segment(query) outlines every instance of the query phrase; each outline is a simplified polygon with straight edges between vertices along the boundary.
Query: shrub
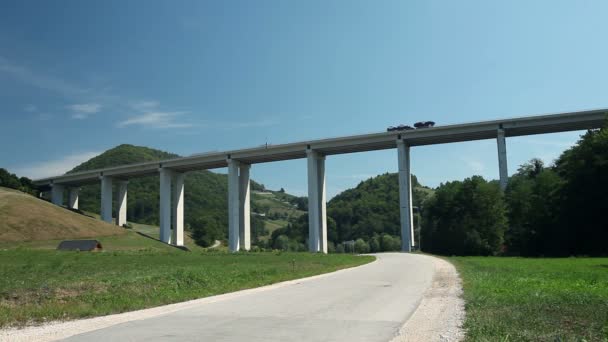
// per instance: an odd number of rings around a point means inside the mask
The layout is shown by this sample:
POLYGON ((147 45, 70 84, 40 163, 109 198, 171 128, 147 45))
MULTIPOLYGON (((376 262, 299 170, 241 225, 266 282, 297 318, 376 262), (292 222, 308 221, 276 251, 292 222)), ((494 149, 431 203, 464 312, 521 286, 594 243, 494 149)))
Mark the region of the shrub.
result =
POLYGON ((360 238, 355 241, 354 249, 355 247, 355 252, 360 253, 369 253, 370 248, 368 243, 363 240, 363 239, 360 238))

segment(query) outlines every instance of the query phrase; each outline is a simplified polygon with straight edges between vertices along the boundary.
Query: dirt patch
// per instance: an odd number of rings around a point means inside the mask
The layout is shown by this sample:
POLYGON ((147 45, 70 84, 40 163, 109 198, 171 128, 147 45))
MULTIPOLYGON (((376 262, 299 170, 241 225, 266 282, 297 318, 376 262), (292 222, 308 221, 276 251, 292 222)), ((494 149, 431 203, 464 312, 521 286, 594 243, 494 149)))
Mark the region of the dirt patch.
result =
POLYGON ((461 280, 455 268, 451 263, 439 258, 434 258, 435 272, 432 285, 425 293, 419 306, 411 317, 402 327, 392 342, 419 341, 437 341, 446 342, 459 341, 464 338, 464 332, 462 326, 465 317, 464 302, 462 298, 462 289, 461 280))
POLYGON ((91 284, 85 283, 80 283, 70 287, 51 288, 51 287, 45 285, 39 288, 33 289, 20 289, 10 292, 0 294, 0 307, 14 308, 27 306, 38 305, 51 301, 59 303, 63 303, 67 302, 67 299, 87 294, 107 292, 107 286, 100 283, 91 284))

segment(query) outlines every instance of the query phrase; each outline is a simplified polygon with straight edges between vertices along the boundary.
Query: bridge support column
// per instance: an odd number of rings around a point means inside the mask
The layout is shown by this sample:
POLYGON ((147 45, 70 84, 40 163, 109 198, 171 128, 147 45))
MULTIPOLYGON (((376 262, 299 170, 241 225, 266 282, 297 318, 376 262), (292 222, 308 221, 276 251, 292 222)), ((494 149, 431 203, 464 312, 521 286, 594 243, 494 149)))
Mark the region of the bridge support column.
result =
POLYGON ((119 184, 118 192, 117 207, 116 224, 121 227, 127 223, 127 199, 128 185, 128 181, 121 181, 117 183, 119 184))
POLYGON ((79 209, 79 188, 70 188, 69 191, 69 197, 68 208, 73 209, 79 209))
POLYGON ((508 172, 507 163, 506 146, 505 133, 504 129, 500 128, 497 132, 498 161, 499 163, 499 183, 500 187, 503 191, 506 189, 508 182, 508 172))
POLYGON ((249 251, 251 246, 250 235, 250 165, 246 164, 240 163, 239 170, 239 242, 240 248, 249 251))
POLYGON ((314 253, 317 252, 327 253, 327 231, 326 208, 325 173, 325 157, 317 152, 308 148, 307 153, 308 176, 309 232, 309 251, 314 253))
POLYGON ((239 187, 240 183, 239 174, 239 162, 232 159, 228 159, 228 213, 229 247, 229 251, 234 252, 239 251, 240 247, 240 192, 239 187))
POLYGON ((112 178, 107 176, 101 176, 101 206, 100 215, 102 220, 111 224, 112 220, 112 202, 113 182, 112 178))
POLYGON ((62 185, 56 184, 52 184, 51 197, 51 202, 56 205, 61 206, 63 205, 63 198, 65 187, 62 185))
POLYGON ((178 246, 184 246, 184 186, 185 174, 175 172, 172 179, 173 183, 173 203, 172 210, 173 228, 171 240, 171 244, 178 246))
POLYGON ((171 214, 172 208, 171 204, 172 200, 171 185, 171 181, 174 173, 170 170, 165 168, 160 168, 160 199, 159 207, 160 205, 159 220, 160 232, 159 239, 163 242, 169 244, 171 239, 171 214))
POLYGON ((402 243, 401 250, 404 252, 411 252, 411 248, 414 244, 412 200, 411 183, 410 156, 410 147, 401 139, 397 140, 398 156, 398 167, 399 189, 400 214, 401 228, 401 237, 402 243))

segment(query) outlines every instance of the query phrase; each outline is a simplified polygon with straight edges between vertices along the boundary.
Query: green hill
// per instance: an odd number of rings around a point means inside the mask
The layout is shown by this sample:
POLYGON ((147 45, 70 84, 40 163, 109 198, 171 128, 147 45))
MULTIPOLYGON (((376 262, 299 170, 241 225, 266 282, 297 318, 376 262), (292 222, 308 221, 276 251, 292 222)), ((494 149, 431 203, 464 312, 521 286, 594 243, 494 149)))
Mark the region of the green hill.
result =
MULTIPOLYGON (((328 214, 336 223, 336 242, 361 238, 367 240, 375 235, 388 234, 395 236, 400 236, 400 227, 398 173, 386 173, 361 182, 357 187, 344 191, 333 198, 328 204, 328 214)), ((413 205, 419 207, 425 199, 433 195, 433 190, 422 186, 414 175, 412 175, 412 195, 413 205)), ((415 227, 417 227, 418 215, 415 215, 415 227)))
MULTIPOLYGON (((211 242, 215 239, 223 240, 227 237, 227 175, 203 170, 188 173, 185 180, 185 224, 186 230, 198 230, 202 234, 207 236, 207 240, 211 242)), ((278 191, 274 192, 265 190, 264 186, 252 180, 251 185, 252 193, 252 212, 265 215, 253 215, 252 220, 252 239, 265 237, 275 226, 280 225, 282 221, 294 216, 300 216, 303 212, 293 207, 299 198, 278 191)), ((157 175, 148 177, 134 178, 129 181, 127 221, 150 225, 158 225, 159 216, 159 180, 157 175)), ((68 173, 121 165, 153 161, 179 157, 178 155, 145 147, 124 144, 109 150, 81 164, 68 173)), ((98 214, 100 206, 100 184, 83 186, 80 195, 80 209, 86 211, 98 214)))
MULTIPOLYGON (((400 217, 399 208, 398 177, 396 173, 391 174, 387 173, 361 182, 357 187, 344 191, 333 198, 327 205, 328 220, 327 227, 328 251, 334 251, 343 252, 345 247, 342 243, 346 241, 361 239, 359 243, 354 246, 357 252, 373 252, 399 250, 400 246, 400 217), (361 249, 357 247, 363 245, 361 249)), ((278 249, 295 250, 305 250, 308 236, 308 215, 289 218, 288 224, 275 228, 271 235, 268 245, 278 249)), ((433 196, 434 190, 419 184, 416 177, 412 175, 413 193, 413 205, 419 207, 428 197, 433 196)), ((416 242, 419 235, 419 215, 415 214, 414 219, 416 242)))

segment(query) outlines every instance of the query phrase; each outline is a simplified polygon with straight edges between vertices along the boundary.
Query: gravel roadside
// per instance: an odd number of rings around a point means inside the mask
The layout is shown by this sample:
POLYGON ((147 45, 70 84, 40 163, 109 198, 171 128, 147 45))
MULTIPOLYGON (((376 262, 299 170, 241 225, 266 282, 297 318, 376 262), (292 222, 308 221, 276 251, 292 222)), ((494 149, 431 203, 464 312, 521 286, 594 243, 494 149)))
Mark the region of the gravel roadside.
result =
POLYGON ((403 325, 398 334, 391 342, 427 341, 432 342, 436 341, 445 342, 461 341, 465 336, 462 326, 465 317, 464 302, 462 298, 462 287, 461 280, 454 266, 449 262, 433 256, 435 271, 432 285, 425 293, 419 306, 409 320, 403 325))

